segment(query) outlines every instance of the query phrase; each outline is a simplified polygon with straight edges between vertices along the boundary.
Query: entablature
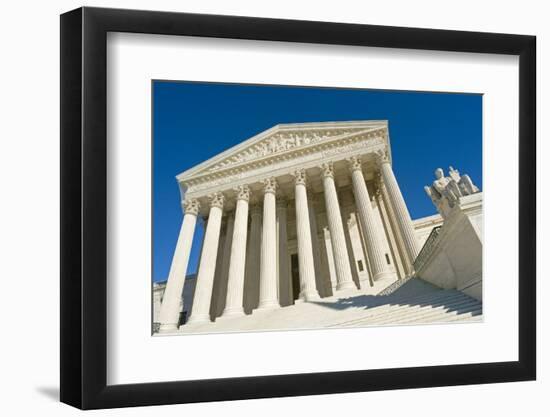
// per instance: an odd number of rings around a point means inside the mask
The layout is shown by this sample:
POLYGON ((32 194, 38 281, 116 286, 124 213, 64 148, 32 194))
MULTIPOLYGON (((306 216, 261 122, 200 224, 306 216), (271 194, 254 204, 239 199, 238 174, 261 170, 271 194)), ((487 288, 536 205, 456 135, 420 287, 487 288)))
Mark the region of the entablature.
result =
MULTIPOLYGON (((325 162, 333 162, 357 155, 363 156, 363 163, 368 164, 371 159, 369 155, 380 150, 386 150, 389 154, 389 144, 387 126, 386 122, 376 126, 372 126, 368 129, 361 129, 351 132, 345 130, 339 134, 322 136, 316 131, 306 131, 308 140, 303 138, 298 141, 296 132, 292 133, 295 143, 300 143, 300 146, 293 146, 286 149, 272 147, 280 150, 275 152, 258 154, 255 158, 248 157, 239 159, 243 151, 250 156, 250 151, 239 150, 232 155, 226 155, 222 160, 203 167, 199 170, 191 169, 177 176, 183 194, 190 198, 196 198, 214 192, 221 192, 239 185, 250 184, 258 182, 267 177, 276 177, 287 174, 294 169, 299 168, 309 169, 325 162)), ((290 137, 275 133, 266 140, 270 144, 274 139, 286 141, 290 137)))

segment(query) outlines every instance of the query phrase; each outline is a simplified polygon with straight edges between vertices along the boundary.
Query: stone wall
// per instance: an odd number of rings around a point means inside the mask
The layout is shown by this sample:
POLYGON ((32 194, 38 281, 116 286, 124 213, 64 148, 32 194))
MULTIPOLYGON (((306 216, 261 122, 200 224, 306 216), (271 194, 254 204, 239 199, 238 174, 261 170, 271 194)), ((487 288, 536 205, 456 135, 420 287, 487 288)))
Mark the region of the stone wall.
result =
POLYGON ((439 287, 447 289, 457 289, 478 300, 482 301, 482 253, 483 239, 482 226, 483 222, 482 201, 483 197, 481 192, 461 197, 447 217, 441 229, 431 234, 415 262, 416 275, 422 279, 439 287))

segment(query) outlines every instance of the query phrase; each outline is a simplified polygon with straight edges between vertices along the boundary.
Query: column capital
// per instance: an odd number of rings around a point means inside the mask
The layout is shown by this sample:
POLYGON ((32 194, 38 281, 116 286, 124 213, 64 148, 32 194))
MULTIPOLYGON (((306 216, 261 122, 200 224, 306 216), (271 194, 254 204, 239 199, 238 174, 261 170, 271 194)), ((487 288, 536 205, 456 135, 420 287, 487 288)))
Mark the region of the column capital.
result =
POLYGON ((375 158, 377 163, 380 165, 391 162, 389 160, 389 155, 387 150, 385 149, 381 149, 374 152, 375 158))
POLYGON ((217 192, 215 193, 209 194, 207 198, 208 198, 210 207, 217 207, 223 209, 223 206, 225 201, 225 197, 222 192, 217 192))
POLYGON ((185 214, 198 215, 200 208, 200 204, 198 200, 193 198, 186 198, 182 203, 183 208, 185 214))
POLYGON ((262 179, 262 183, 264 186, 264 193, 269 193, 276 194, 276 191, 278 187, 278 183, 274 177, 270 177, 263 180, 262 179))
POLYGON ((352 157, 347 158, 348 165, 350 172, 359 171, 363 172, 362 171, 362 163, 361 158, 356 156, 352 156, 352 157))
POLYGON ((250 190, 248 185, 240 185, 236 187, 234 187, 234 190, 237 194, 236 199, 239 200, 243 200, 249 202, 250 198, 250 190))
POLYGON ((334 171, 333 164, 332 162, 329 162, 321 164, 320 168, 321 170, 321 174, 323 178, 330 177, 330 178, 334 178, 334 171))
POLYGON ((298 168, 293 171, 291 175, 293 176, 295 181, 295 185, 306 185, 306 181, 307 179, 306 174, 306 170, 303 168, 298 168))

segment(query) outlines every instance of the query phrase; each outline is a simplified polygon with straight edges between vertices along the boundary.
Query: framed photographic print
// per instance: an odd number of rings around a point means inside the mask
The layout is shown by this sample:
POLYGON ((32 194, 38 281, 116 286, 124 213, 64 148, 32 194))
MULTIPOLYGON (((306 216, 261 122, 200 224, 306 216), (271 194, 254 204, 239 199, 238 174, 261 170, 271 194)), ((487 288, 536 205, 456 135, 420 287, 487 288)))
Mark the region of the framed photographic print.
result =
POLYGON ((531 380, 536 376, 535 327, 535 38, 530 36, 128 10, 83 8, 61 15, 61 401, 85 409, 531 380))

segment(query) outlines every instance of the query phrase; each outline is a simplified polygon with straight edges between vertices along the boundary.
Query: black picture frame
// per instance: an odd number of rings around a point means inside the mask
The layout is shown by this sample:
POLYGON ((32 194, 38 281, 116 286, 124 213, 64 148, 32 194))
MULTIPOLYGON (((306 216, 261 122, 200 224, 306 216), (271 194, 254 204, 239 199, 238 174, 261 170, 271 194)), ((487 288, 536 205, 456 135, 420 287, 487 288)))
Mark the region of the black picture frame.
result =
POLYGON ((536 377, 536 38, 532 36, 288 20, 85 7, 61 15, 61 310, 61 392, 61 401, 82 409, 90 409, 322 394, 532 380, 536 377), (519 361, 506 362, 264 376, 107 386, 107 311, 107 172, 106 49, 108 32, 122 32, 328 44, 517 55, 519 59, 519 308, 519 361))

